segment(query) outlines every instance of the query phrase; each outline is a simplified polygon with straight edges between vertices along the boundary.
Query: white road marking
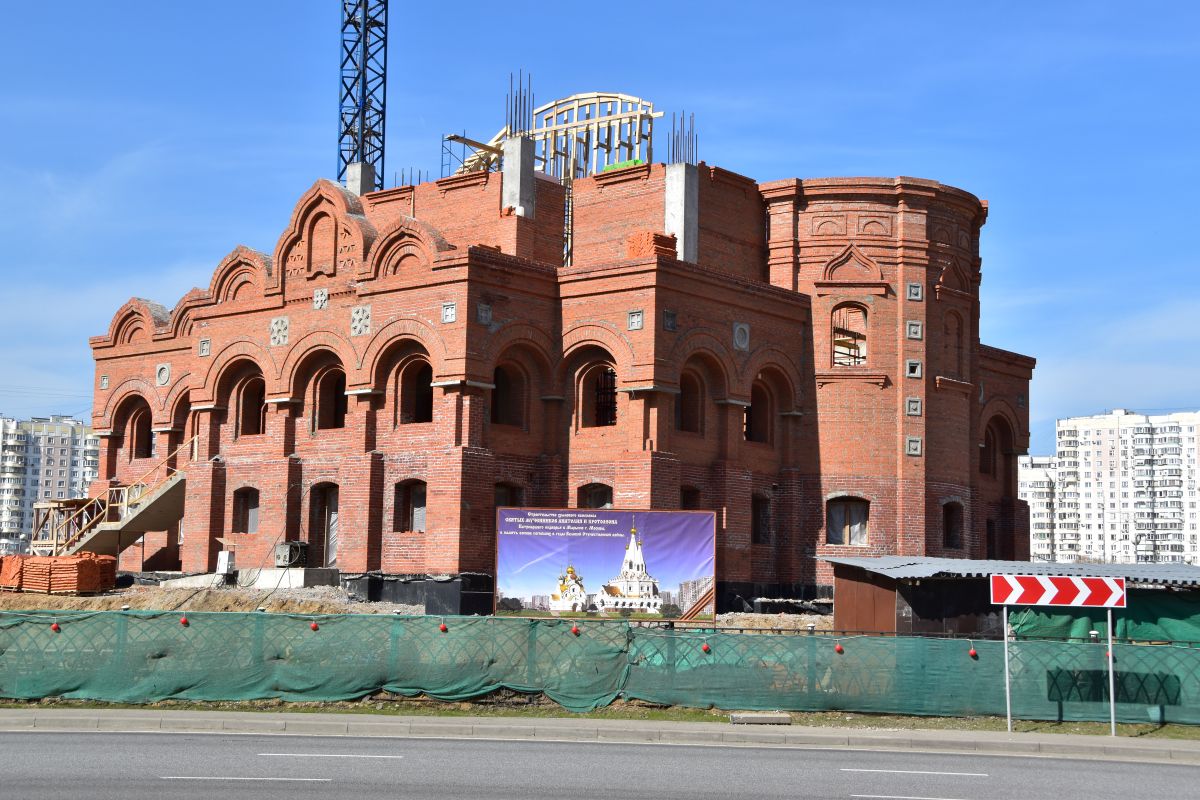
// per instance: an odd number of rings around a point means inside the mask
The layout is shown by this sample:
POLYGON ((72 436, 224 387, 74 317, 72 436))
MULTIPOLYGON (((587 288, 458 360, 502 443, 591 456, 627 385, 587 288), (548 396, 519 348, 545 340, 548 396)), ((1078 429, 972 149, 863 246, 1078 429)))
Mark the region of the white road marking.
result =
POLYGON ((955 798, 938 798, 911 796, 870 795, 852 794, 850 798, 868 798, 876 800, 959 800, 955 798))
POLYGON ((340 754, 318 753, 259 753, 258 756, 263 757, 292 757, 315 758, 350 758, 373 759, 400 759, 404 757, 403 755, 382 755, 360 754, 340 754))
POLYGON ((936 771, 899 770, 879 769, 854 768, 841 768, 840 771, 853 772, 884 773, 910 774, 929 775, 958 776, 981 777, 990 777, 987 773, 944 772, 936 771))
POLYGON ((233 777, 211 776, 161 776, 160 779, 167 780, 222 781, 252 781, 275 782, 330 782, 332 778, 289 778, 267 777, 233 777))

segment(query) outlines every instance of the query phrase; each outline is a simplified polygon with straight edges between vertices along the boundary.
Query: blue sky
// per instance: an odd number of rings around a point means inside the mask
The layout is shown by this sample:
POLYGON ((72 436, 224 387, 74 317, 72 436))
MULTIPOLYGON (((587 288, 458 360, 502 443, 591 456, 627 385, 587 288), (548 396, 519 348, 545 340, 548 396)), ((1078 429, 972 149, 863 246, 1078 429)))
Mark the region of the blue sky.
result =
MULTIPOLYGON (((486 139, 501 126, 509 71, 531 71, 538 102, 580 91, 618 90, 652 99, 658 108, 696 113, 701 158, 760 180, 839 175, 910 175, 937 179, 988 199, 992 210, 983 237, 983 341, 1039 358, 1031 399, 1034 451, 1052 447, 1054 418, 1120 406, 1142 409, 1200 407, 1200 261, 1194 245, 1194 188, 1200 181, 1200 3, 888 3, 659 3, 610 8, 464 2, 451 5, 394 2, 391 24, 387 171, 416 167, 438 173, 441 135, 455 130, 486 139)), ((193 285, 207 286, 214 265, 239 242, 270 252, 299 194, 335 169, 339 4, 333 0, 57 3, 52 14, 33 13, 9 0, 0 35, 0 265, 0 413, 87 413, 92 373, 86 337, 104 332, 115 309, 132 294, 171 306, 193 285)))

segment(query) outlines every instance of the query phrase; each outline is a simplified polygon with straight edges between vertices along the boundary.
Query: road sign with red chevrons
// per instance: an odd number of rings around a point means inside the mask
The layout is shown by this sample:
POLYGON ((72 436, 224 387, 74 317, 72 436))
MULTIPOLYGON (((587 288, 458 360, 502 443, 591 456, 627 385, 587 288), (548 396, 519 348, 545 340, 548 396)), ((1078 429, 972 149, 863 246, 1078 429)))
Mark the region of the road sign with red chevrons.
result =
POLYGON ((1029 575, 1012 575, 992 574, 991 579, 991 603, 1001 605, 1031 605, 1102 608, 1126 608, 1125 578, 1101 577, 1029 575))

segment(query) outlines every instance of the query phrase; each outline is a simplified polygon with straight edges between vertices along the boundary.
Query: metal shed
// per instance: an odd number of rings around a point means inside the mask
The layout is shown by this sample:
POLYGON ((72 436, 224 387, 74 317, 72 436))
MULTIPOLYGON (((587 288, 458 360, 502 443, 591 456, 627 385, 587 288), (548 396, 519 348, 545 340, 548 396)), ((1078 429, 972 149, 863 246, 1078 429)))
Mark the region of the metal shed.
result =
POLYGON ((1092 564, 958 559, 903 556, 853 558, 829 557, 823 559, 834 566, 834 629, 846 631, 872 631, 903 634, 944 634, 1001 636, 1000 610, 990 604, 988 576, 995 573, 1071 576, 1123 577, 1130 586, 1191 589, 1200 588, 1200 567, 1178 564, 1092 564))

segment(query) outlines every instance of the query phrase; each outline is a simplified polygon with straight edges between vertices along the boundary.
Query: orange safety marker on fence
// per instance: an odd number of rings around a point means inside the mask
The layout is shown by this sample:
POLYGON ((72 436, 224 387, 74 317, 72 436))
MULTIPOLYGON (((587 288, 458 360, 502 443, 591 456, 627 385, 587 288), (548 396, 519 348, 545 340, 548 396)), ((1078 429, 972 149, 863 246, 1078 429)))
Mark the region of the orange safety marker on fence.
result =
POLYGON ((311 630, 313 631, 317 631, 319 630, 319 626, 317 622, 313 621, 310 625, 311 630))
POLYGON ((839 654, 839 655, 844 653, 844 649, 839 640, 838 642, 835 643, 835 653, 839 654))

